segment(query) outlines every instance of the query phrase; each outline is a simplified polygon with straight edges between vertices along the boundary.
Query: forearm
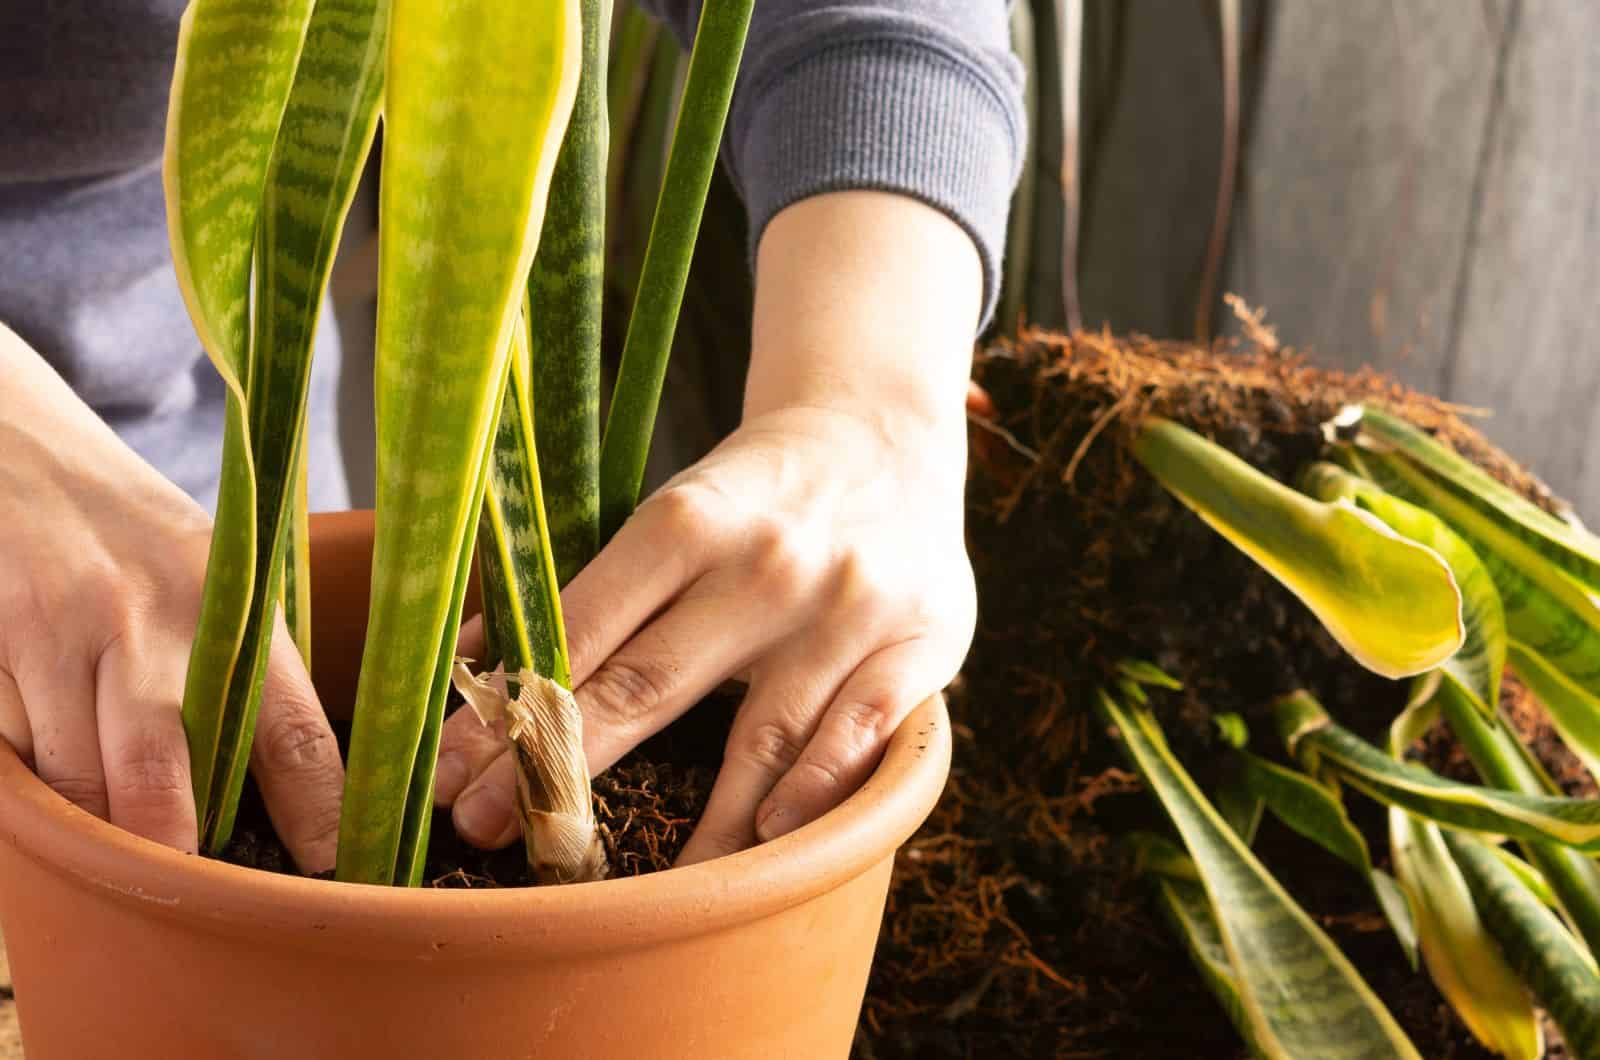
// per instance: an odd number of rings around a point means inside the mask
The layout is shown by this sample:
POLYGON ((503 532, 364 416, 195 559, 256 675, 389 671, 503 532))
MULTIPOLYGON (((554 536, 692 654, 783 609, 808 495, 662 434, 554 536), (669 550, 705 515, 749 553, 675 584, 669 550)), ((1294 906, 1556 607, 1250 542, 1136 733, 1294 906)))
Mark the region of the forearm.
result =
POLYGON ((809 198, 777 214, 759 246, 752 359, 745 399, 746 419, 782 408, 802 405, 836 409, 869 418, 881 429, 954 424, 958 435, 970 365, 971 339, 979 317, 983 286, 979 256, 971 237, 945 214, 902 195, 851 190, 809 198))

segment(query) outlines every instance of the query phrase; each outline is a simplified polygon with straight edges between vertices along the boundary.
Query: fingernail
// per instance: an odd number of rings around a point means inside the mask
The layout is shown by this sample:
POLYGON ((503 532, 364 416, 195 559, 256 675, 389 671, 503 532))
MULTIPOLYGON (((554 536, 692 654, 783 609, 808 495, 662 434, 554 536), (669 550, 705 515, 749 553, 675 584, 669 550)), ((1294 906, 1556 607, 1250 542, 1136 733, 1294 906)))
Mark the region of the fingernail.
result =
POLYGON ((756 823, 756 835, 761 842, 767 842, 793 831, 802 823, 796 813, 786 807, 778 806, 766 806, 758 812, 756 823))
POLYGON ((470 770, 464 758, 459 753, 445 752, 440 754, 436 766, 435 789, 435 803, 442 806, 451 805, 471 780, 470 770))
POLYGON ((512 810, 508 795, 493 785, 480 785, 455 804, 453 820, 459 833, 471 842, 484 846, 490 846, 509 828, 512 810))

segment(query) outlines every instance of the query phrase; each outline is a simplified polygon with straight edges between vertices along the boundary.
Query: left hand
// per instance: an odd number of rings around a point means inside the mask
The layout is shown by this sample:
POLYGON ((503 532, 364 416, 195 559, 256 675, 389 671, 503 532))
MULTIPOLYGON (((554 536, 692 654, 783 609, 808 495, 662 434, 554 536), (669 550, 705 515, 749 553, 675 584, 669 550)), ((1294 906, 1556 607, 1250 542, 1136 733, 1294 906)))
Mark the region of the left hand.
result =
MULTIPOLYGON (((975 624, 975 591, 962 535, 967 430, 963 405, 980 282, 970 239, 943 216, 910 200, 874 193, 843 193, 792 206, 769 225, 758 269, 756 340, 743 424, 710 454, 650 497, 563 594, 575 693, 585 720, 584 742, 591 772, 599 773, 736 674, 749 680, 705 814, 680 858, 681 864, 711 859, 787 833, 829 811, 868 779, 894 730, 912 709, 950 682, 964 658, 975 624)), ((485 848, 506 845, 516 837, 513 769, 502 740, 465 711, 445 723, 436 790, 464 838, 485 848)))

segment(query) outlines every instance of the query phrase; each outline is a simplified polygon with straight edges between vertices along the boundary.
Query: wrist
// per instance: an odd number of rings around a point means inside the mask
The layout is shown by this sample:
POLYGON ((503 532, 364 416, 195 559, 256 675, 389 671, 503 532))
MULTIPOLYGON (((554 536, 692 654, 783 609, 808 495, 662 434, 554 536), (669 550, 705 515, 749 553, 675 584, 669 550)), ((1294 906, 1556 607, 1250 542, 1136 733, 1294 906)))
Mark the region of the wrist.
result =
POLYGON ((875 192, 841 192, 809 199, 783 210, 768 226, 758 256, 754 342, 745 398, 745 419, 792 407, 828 408, 857 417, 888 433, 962 434, 974 329, 981 306, 982 274, 976 249, 967 233, 940 212, 904 196, 875 192))

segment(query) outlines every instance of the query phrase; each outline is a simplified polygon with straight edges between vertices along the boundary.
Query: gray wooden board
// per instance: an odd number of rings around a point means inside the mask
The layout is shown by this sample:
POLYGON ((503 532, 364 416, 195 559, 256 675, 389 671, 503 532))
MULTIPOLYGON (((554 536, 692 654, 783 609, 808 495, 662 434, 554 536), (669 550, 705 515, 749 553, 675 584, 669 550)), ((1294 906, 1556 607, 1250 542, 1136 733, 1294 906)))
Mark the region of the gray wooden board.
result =
MULTIPOLYGON (((1597 285, 1600 273, 1600 4, 1581 0, 1279 0, 1268 5, 1259 49, 1253 6, 1246 4, 1246 100, 1252 111, 1224 287, 1265 308, 1284 339, 1339 367, 1371 363, 1456 402, 1493 409, 1486 433, 1544 477, 1591 522, 1600 522, 1600 443, 1597 285)), ((1101 142, 1084 160, 1091 173, 1081 270, 1087 322, 1181 337, 1191 334, 1194 284, 1215 188, 1219 114, 1215 33, 1195 12, 1214 18, 1215 4, 1128 4, 1123 73, 1101 142)))

